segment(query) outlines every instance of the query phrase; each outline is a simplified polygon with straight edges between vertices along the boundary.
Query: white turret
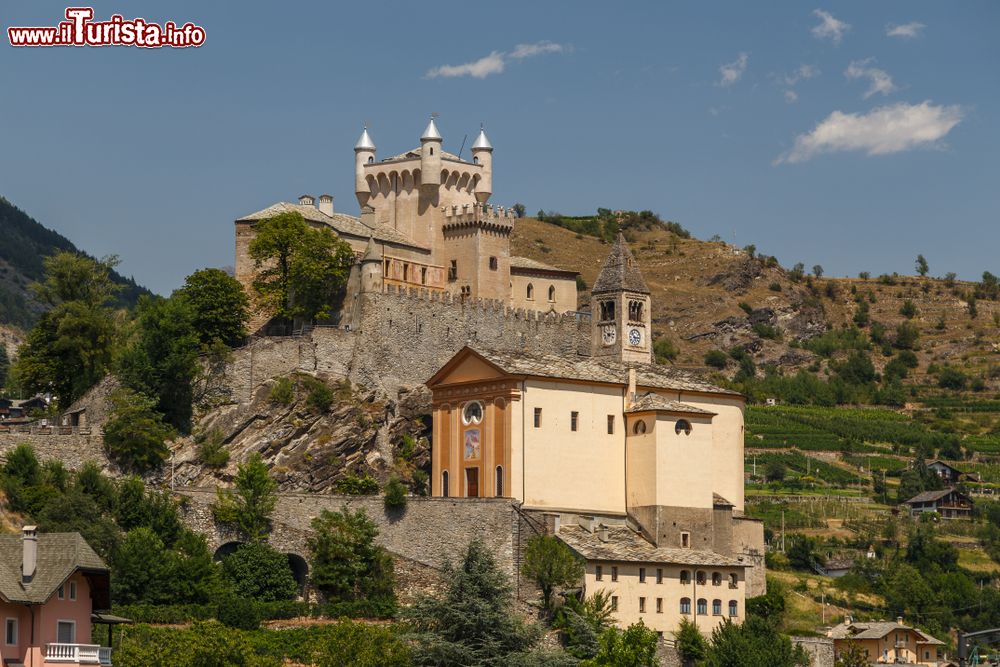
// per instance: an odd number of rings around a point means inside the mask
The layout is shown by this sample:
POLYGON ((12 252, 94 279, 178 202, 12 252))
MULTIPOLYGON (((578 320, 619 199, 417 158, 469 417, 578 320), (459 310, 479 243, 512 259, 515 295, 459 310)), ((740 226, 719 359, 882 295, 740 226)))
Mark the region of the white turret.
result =
POLYGON ((479 203, 484 203, 488 201, 492 193, 492 154, 493 148, 485 134, 484 130, 481 125, 480 133, 471 148, 474 163, 479 164, 482 168, 482 172, 480 180, 476 183, 475 190, 475 197, 479 203))
POLYGON ((374 163, 376 154, 376 147, 367 131, 367 126, 365 126, 363 132, 354 148, 355 156, 356 194, 359 204, 363 208, 367 203, 371 195, 370 189, 365 177, 364 168, 366 164, 374 163))
POLYGON ((421 187, 431 190, 437 189, 441 182, 441 163, 442 137, 437 129, 433 114, 421 138, 421 187))

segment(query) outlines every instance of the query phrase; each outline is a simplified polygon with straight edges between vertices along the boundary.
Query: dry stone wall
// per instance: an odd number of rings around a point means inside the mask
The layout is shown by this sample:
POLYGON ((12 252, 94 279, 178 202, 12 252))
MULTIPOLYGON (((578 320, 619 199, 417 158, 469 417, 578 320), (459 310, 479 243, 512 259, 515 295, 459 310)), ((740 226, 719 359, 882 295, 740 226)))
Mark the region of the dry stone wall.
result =
POLYGON ((40 461, 55 460, 62 461, 66 467, 72 470, 79 469, 85 461, 94 461, 104 469, 108 469, 112 467, 104 451, 102 435, 99 431, 87 428, 67 427, 11 427, 0 432, 0 461, 19 444, 31 445, 40 461))

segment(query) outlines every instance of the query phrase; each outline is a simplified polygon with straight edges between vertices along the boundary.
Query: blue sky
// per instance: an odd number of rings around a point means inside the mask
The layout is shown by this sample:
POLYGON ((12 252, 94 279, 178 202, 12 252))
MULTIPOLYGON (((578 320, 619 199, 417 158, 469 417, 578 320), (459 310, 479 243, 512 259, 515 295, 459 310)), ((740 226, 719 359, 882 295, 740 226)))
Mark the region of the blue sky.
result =
MULTIPOLYGON (((162 3, 118 1, 94 4, 97 20, 116 13, 160 23, 191 21, 206 28, 206 44, 198 49, 74 48, 16 49, 0 43, 0 194, 95 255, 119 254, 123 272, 164 294, 199 267, 232 265, 234 218, 303 193, 333 193, 338 210, 355 214, 352 147, 366 119, 382 157, 415 146, 430 112, 437 112, 446 150, 453 151, 484 122, 495 149, 494 203, 583 215, 600 207, 652 209, 706 239, 714 235, 776 255, 784 263, 822 264, 829 275, 912 271, 917 252, 929 258, 931 273, 978 277, 984 269, 999 273, 1000 77, 999 3, 992 2, 923 2, 611 3, 607 2, 401 3, 162 3)), ((4 0, 1 26, 54 25, 62 18, 65 3, 4 0)))

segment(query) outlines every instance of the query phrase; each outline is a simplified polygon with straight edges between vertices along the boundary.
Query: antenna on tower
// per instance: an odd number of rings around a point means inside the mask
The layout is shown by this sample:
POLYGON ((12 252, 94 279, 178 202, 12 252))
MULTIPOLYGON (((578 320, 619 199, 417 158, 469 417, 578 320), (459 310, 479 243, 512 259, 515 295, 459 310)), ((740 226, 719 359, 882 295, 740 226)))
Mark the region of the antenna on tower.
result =
POLYGON ((466 142, 468 134, 465 134, 458 154, 457 156, 460 160, 461 159, 461 155, 464 149, 464 146, 466 142))

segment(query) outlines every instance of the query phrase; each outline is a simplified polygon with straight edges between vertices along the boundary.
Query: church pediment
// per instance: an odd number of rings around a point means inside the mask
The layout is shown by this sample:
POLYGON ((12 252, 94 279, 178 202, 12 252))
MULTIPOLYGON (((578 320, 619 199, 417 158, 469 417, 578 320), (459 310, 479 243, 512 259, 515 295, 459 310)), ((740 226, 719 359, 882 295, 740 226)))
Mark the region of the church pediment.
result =
POLYGON ((428 387, 432 389, 443 386, 508 378, 509 375, 470 348, 466 347, 461 350, 430 379, 426 383, 428 387))

